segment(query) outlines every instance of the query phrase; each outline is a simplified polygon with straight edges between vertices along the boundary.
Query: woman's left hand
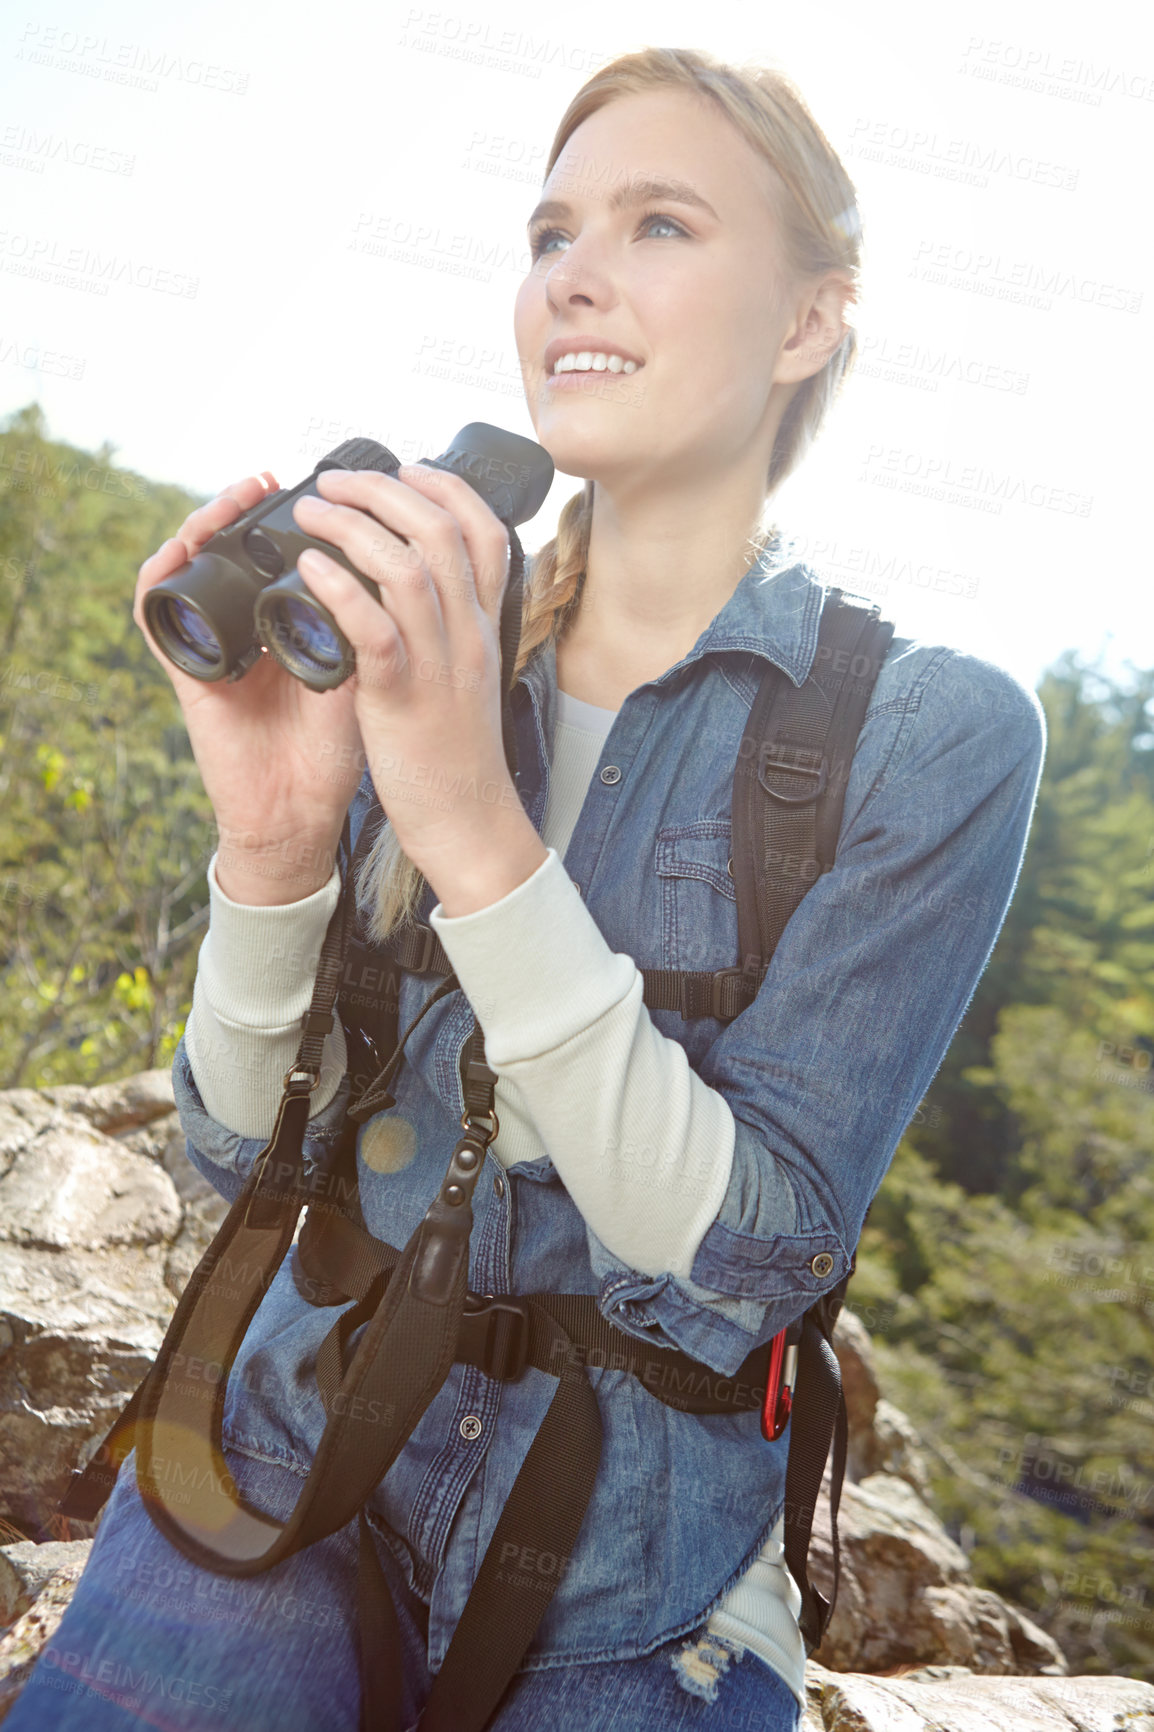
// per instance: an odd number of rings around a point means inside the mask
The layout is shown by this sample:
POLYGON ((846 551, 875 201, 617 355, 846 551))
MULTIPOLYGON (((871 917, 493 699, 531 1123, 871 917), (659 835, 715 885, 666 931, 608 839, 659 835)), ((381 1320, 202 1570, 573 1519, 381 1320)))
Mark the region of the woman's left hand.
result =
POLYGON ((499 640, 500 609, 510 562, 508 532, 467 481, 450 472, 412 464, 391 477, 374 471, 326 470, 316 480, 323 501, 304 496, 292 508, 301 529, 340 548, 349 561, 380 589, 379 604, 354 577, 326 555, 310 550, 300 556, 299 573, 316 598, 329 610, 356 651, 355 710, 369 770, 383 808, 405 853, 431 881, 436 865, 491 837, 496 816, 515 810, 517 819, 529 823, 510 777, 502 743, 499 640))

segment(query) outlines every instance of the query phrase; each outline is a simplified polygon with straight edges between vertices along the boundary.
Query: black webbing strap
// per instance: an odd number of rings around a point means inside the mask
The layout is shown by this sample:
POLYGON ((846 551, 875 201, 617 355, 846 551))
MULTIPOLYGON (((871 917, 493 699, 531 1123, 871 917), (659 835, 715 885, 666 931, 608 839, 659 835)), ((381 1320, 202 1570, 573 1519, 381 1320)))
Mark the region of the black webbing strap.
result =
MULTIPOLYGON (((558 1377, 558 1386, 518 1472, 489 1543, 420 1722, 421 1732, 480 1732, 505 1691, 554 1594, 565 1563, 574 1550, 598 1473, 602 1443, 600 1410, 585 1371, 563 1328, 540 1307, 531 1306, 531 1357, 558 1377), (509 1559, 522 1557, 531 1545, 535 1557, 551 1557, 558 1567, 547 1571, 510 1570, 509 1559)), ((395 1628, 395 1607, 362 1509, 358 1573, 369 1589, 359 1602, 359 1648, 362 1689, 361 1732, 401 1732, 395 1700, 400 1657, 395 1628)), ((318 1384, 323 1400, 332 1400, 336 1361, 318 1362, 318 1384)))
MULTIPOLYGON (((736 967, 717 971, 684 971, 641 968, 644 1003, 651 1009, 673 1010, 687 1019, 711 1015, 730 1022, 755 998, 765 970, 754 973, 736 967)), ((398 970, 413 973, 451 974, 451 964, 436 932, 425 923, 413 922, 398 929, 390 939, 388 954, 394 966, 386 978, 395 994, 398 970)), ((381 951, 373 951, 376 977, 381 977, 381 951)))
MULTIPOLYGON (((625 1371, 635 1376, 652 1396, 677 1409, 701 1414, 752 1411, 762 1406, 770 1351, 768 1344, 753 1350, 732 1376, 725 1376, 677 1349, 649 1344, 605 1319, 593 1295, 536 1293, 528 1295, 471 1296, 460 1322, 455 1358, 499 1378, 516 1378, 528 1363, 556 1375, 553 1359, 540 1356, 542 1336, 529 1330, 525 1313, 536 1307, 562 1326, 576 1360, 591 1367, 625 1371)), ((336 1209, 311 1204, 292 1256, 292 1273, 301 1295, 315 1305, 347 1304, 350 1298, 372 1307, 383 1283, 389 1283, 401 1252, 360 1228, 336 1209)), ((318 1380, 336 1390, 340 1375, 336 1331, 329 1332, 318 1356, 318 1380)), ((350 1333, 367 1314, 354 1309, 340 1320, 350 1333)))
POLYGON ((873 684, 893 634, 893 623, 880 620, 878 608, 849 605, 836 588, 825 598, 813 666, 799 689, 771 665, 765 673, 744 728, 733 785, 731 835, 738 908, 739 953, 746 968, 767 967, 790 918, 816 879, 833 865, 852 757, 873 684))
POLYGON ((784 1513, 785 1557, 790 1574, 798 1585, 802 1600, 799 1626, 809 1654, 819 1646, 837 1596, 839 1573, 839 1544, 837 1518, 846 1457, 847 1415, 839 1364, 834 1349, 815 1320, 812 1308, 803 1319, 793 1410, 790 1421, 793 1432, 788 1453, 784 1513), (831 1597, 827 1600, 808 1578, 808 1557, 814 1517, 832 1437, 834 1448, 831 1470, 830 1505, 834 1567, 831 1597))
POLYGON ((713 1017, 725 1022, 731 1021, 754 1000, 764 977, 764 969, 751 971, 738 966, 713 972, 661 970, 642 968, 643 999, 648 1008, 679 1011, 683 1019, 713 1017))

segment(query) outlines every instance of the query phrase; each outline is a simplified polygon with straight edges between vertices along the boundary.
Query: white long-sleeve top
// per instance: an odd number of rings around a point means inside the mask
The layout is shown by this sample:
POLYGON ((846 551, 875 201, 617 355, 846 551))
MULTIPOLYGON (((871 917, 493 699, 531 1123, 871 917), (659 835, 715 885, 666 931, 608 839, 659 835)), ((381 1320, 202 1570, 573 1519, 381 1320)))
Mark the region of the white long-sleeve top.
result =
MULTIPOLYGON (((436 905, 428 917, 485 1031, 486 1060, 498 1074, 494 1098, 500 1132, 489 1148, 504 1166, 549 1155, 592 1230, 618 1258, 643 1272, 688 1275, 702 1237, 716 1216, 730 1176, 736 1126, 728 1102, 693 1071, 680 1044, 658 1033, 643 1002, 641 976, 631 958, 610 950, 561 863, 615 712, 557 692, 558 712, 547 808, 541 832, 548 856, 527 880, 489 907, 453 918, 436 905), (589 1147, 626 1149, 640 1145, 662 1149, 667 1176, 695 1174, 694 1185, 660 1183, 661 1175, 588 1159, 589 1147), (563 977, 569 988, 559 996, 551 983, 563 977)), ((240 1135, 270 1136, 288 1069, 295 1058, 325 933, 339 894, 339 874, 313 896, 279 907, 245 907, 226 898, 215 880, 215 855, 209 866, 210 926, 201 949, 185 1043, 197 1087, 210 1115, 240 1135)), ((780 1518, 755 1562, 710 1616, 709 1630, 757 1654, 782 1676, 805 1709, 805 1649, 797 1621, 802 1597, 784 1562, 784 1518, 780 1518)), ((313 1114, 333 1099, 346 1067, 346 1046, 339 1022, 326 1040, 313 1114)))

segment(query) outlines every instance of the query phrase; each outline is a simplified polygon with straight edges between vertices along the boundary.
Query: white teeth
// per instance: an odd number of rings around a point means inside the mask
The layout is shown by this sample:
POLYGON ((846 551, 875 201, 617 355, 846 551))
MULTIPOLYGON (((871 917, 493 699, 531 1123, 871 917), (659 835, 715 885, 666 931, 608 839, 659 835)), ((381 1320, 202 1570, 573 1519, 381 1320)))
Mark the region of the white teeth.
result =
POLYGON ((637 370, 638 364, 631 360, 625 360, 619 355, 600 352, 581 351, 569 353, 558 358, 553 368, 554 374, 571 371, 600 371, 607 370, 614 373, 624 372, 629 375, 637 370))

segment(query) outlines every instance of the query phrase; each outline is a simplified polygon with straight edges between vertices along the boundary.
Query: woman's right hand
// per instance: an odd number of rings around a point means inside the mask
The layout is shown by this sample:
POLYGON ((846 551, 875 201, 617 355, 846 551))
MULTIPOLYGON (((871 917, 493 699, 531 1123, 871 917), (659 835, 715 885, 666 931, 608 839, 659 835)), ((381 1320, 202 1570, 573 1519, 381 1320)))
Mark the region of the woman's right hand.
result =
POLYGON ((312 692, 266 652, 238 681, 202 682, 182 672, 158 649, 144 622, 144 594, 195 556, 214 533, 232 523, 278 487, 275 478, 267 471, 234 483, 206 505, 194 510, 176 533, 140 566, 132 613, 153 654, 171 680, 182 709, 193 752, 220 831, 216 870, 218 885, 232 901, 282 905, 313 893, 329 880, 346 810, 360 781, 364 763, 354 704, 355 678, 328 692, 312 692))

